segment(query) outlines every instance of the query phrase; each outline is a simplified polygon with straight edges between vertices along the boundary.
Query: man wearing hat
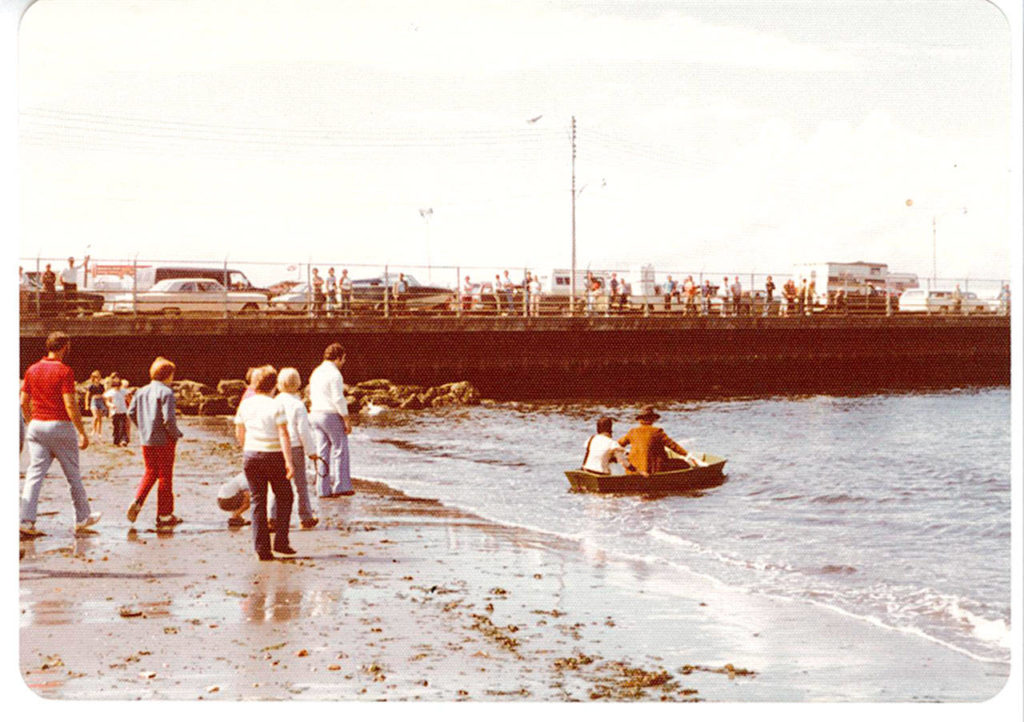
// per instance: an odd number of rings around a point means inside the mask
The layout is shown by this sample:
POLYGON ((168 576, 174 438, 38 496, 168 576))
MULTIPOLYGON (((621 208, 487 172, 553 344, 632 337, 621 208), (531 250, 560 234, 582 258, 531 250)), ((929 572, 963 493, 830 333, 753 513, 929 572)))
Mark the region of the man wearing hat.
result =
POLYGON ((685 457, 689 453, 673 440, 659 427, 653 426, 653 422, 661 417, 650 407, 644 407, 635 419, 640 423, 618 441, 620 446, 629 447, 629 462, 639 474, 646 476, 658 472, 691 468, 690 464, 683 459, 669 459, 664 449, 668 448, 685 457))

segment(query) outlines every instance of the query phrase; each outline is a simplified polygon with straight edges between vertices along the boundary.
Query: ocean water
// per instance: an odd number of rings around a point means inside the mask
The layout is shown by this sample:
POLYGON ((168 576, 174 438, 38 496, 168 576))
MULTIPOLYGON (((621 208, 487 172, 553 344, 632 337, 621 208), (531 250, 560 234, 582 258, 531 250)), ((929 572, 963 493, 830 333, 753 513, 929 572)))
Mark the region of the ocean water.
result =
POLYGON ((511 403, 429 412, 388 411, 362 419, 351 438, 353 476, 382 481, 411 494, 428 496, 496 521, 575 539, 592 549, 668 569, 695 571, 752 594, 776 595, 826 606, 905 633, 923 636, 977 659, 1005 662, 1009 659, 1011 570, 1010 459, 1010 390, 1002 388, 929 393, 734 399, 658 405, 661 427, 690 450, 708 451, 728 458, 726 483, 699 496, 650 498, 569 493, 563 470, 578 467, 597 416, 616 417, 616 436, 628 430, 636 408, 599 402, 566 404, 511 403))

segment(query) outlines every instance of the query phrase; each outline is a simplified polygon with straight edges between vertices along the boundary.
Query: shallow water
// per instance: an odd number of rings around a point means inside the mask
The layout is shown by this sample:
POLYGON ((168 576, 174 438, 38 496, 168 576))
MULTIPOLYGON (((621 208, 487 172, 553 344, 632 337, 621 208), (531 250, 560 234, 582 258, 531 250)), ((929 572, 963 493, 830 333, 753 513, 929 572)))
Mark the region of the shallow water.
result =
POLYGON ((429 496, 497 521, 576 539, 600 553, 630 557, 660 568, 693 570, 742 589, 821 604, 953 647, 975 658, 1004 661, 1010 658, 1010 391, 1001 389, 848 397, 787 397, 662 404, 660 425, 686 447, 728 457, 726 484, 699 497, 639 498, 570 494, 562 470, 578 466, 595 418, 606 413, 618 419, 616 433, 627 431, 634 408, 599 404, 503 404, 435 412, 390 412, 364 419, 352 436, 353 475, 382 481, 410 493, 429 496))

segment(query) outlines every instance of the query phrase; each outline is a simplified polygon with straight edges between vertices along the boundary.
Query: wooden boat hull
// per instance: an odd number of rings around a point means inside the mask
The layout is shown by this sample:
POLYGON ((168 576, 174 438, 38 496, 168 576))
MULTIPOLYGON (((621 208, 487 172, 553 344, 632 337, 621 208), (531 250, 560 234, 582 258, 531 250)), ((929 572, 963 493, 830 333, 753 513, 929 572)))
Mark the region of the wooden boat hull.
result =
POLYGON ((706 462, 707 466, 658 473, 645 477, 637 474, 605 476, 581 470, 572 470, 564 472, 570 484, 570 491, 582 493, 633 494, 656 495, 684 494, 715 487, 724 483, 724 469, 727 459, 709 454, 696 452, 692 454, 706 462))

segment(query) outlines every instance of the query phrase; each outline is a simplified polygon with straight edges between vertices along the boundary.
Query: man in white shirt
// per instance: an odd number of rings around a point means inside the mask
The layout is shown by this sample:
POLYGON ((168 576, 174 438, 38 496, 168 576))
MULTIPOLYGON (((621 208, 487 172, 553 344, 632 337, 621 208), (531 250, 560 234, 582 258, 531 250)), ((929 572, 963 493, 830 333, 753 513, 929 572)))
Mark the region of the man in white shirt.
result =
POLYGON ((310 420, 316 445, 316 453, 320 460, 316 462, 318 471, 322 475, 319 481, 319 495, 323 498, 354 494, 350 476, 350 462, 347 436, 351 431, 341 369, 345 360, 345 348, 339 343, 332 343, 325 350, 323 356, 324 360, 312 373, 309 380, 310 420))
POLYGON ((606 417, 602 417, 597 422, 597 433, 588 440, 587 449, 582 467, 586 471, 597 474, 606 475, 611 475, 610 464, 614 461, 619 463, 623 468, 629 470, 633 469, 628 460, 628 455, 624 448, 615 441, 612 437, 613 419, 606 417))
POLYGON ((85 263, 78 267, 75 266, 75 260, 72 256, 68 258, 68 267, 62 270, 59 276, 64 293, 65 308, 65 312, 69 314, 75 311, 77 300, 77 290, 79 274, 79 268, 84 269, 89 260, 87 255, 85 263))

